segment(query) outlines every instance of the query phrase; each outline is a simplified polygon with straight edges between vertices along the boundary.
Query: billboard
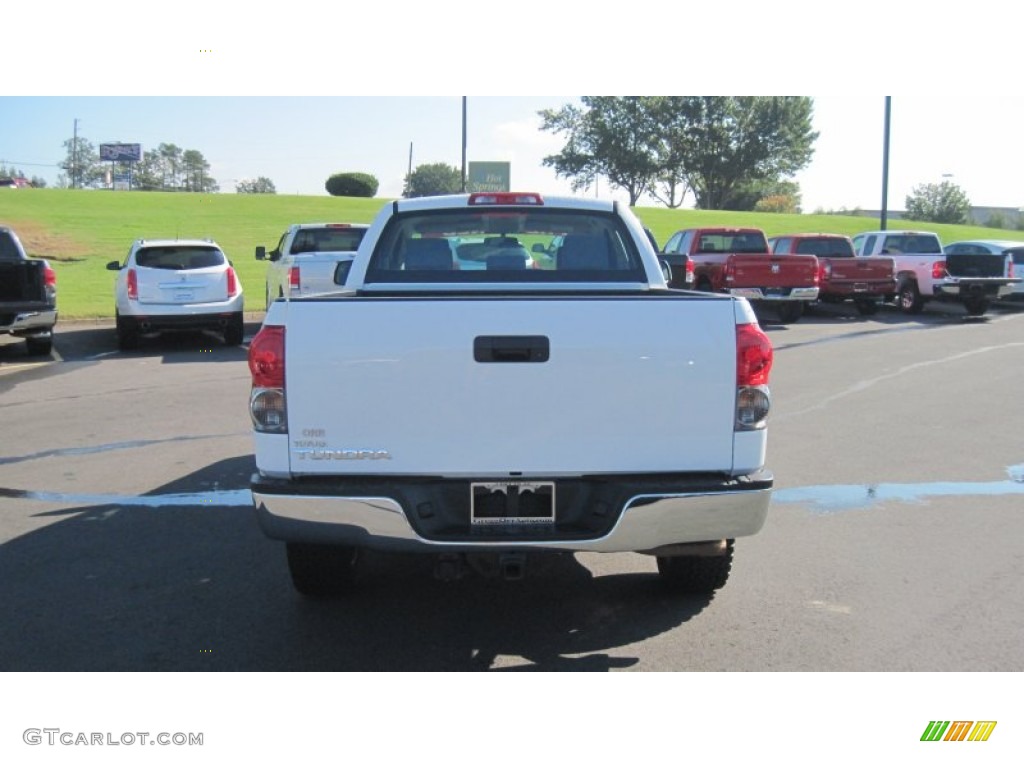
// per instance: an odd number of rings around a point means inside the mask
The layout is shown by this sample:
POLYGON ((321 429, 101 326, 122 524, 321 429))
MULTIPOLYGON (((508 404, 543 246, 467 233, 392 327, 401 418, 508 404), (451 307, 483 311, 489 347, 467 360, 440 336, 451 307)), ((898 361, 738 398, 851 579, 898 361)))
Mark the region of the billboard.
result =
POLYGON ((468 165, 467 192, 510 192, 510 162, 471 162, 468 165))
POLYGON ((99 145, 99 159, 102 161, 120 161, 125 162, 132 161, 137 162, 141 160, 141 144, 117 143, 108 143, 99 145))

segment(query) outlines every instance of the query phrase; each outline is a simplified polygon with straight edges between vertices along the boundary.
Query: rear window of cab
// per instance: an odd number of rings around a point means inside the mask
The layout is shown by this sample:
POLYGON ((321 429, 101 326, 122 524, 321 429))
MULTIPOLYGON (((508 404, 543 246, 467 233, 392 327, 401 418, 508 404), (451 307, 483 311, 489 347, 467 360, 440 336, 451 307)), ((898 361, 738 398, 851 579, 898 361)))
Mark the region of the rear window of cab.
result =
POLYGON ((152 246, 142 247, 135 253, 135 262, 137 266, 150 268, 170 270, 185 270, 200 269, 221 266, 227 262, 223 253, 219 248, 212 246, 152 246))
POLYGON ((647 281, 641 256, 620 218, 607 213, 559 209, 471 207, 452 210, 399 213, 388 222, 370 259, 364 283, 512 283, 599 282, 628 283, 647 281))

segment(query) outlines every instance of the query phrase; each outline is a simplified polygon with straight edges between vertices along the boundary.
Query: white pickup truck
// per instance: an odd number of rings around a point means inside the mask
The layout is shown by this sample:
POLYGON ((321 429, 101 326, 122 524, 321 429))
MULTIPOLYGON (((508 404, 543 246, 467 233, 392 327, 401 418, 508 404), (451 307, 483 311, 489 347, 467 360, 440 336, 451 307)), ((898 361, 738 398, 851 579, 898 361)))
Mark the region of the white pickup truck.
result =
POLYGON ((745 298, 669 289, 641 224, 625 204, 520 193, 476 193, 398 201, 384 206, 359 248, 345 292, 273 303, 249 353, 256 467, 250 486, 259 523, 267 536, 285 542, 293 586, 306 595, 332 595, 350 586, 362 548, 436 553, 440 575, 451 576, 469 563, 511 579, 522 577, 529 551, 646 553, 655 556, 663 581, 676 592, 706 594, 726 584, 736 538, 758 533, 766 518, 774 478, 765 466, 772 347, 745 298), (493 243, 494 254, 478 254, 485 269, 457 269, 457 245, 469 239, 493 243), (539 244, 547 255, 542 266, 528 266, 512 242, 531 253, 539 244))
POLYGON ((986 312, 991 301, 1008 296, 1020 279, 1013 277, 1012 257, 992 255, 945 255, 938 235, 932 232, 901 230, 886 230, 860 233, 852 238, 857 257, 889 256, 894 260, 897 277, 897 305, 901 311, 911 314, 919 313, 927 302, 934 299, 962 303, 968 315, 979 316, 986 312))
POLYGON ((266 307, 279 298, 287 298, 333 291, 344 284, 356 250, 369 226, 365 224, 335 223, 292 224, 282 235, 276 248, 268 253, 264 246, 257 246, 255 253, 256 260, 269 260, 266 278, 266 307))

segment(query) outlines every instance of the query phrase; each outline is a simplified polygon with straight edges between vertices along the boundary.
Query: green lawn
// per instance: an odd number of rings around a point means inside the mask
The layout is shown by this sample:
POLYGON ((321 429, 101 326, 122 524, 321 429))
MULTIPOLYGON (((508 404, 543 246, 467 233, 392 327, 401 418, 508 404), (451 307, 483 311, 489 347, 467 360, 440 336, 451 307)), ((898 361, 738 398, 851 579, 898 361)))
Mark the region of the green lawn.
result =
MULTIPOLYGON (((244 286, 250 310, 263 310, 265 264, 254 259, 255 246, 273 247, 286 227, 292 223, 321 221, 370 222, 387 200, 318 196, 255 195, 101 191, 97 190, 1 189, 0 194, 0 223, 15 229, 30 255, 49 259, 58 275, 58 302, 61 318, 112 317, 114 273, 105 269, 106 262, 123 259, 132 241, 138 238, 208 237, 217 241, 235 265, 244 286)), ((851 234, 879 227, 876 219, 847 216, 791 215, 639 208, 635 211, 662 244, 678 229, 697 226, 731 225, 760 227, 770 235, 792 232, 833 232, 851 234)), ((890 221, 889 228, 911 227, 937 231, 944 242, 970 238, 999 238, 1024 240, 1024 233, 971 226, 953 226, 890 221)))

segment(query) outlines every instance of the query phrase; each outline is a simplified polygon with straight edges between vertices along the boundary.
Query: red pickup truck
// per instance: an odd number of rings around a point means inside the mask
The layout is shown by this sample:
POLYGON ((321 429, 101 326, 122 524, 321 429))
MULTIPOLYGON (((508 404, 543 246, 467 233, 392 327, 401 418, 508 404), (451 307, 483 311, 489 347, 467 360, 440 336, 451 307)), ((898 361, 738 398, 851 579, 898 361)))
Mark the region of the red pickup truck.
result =
POLYGON ((777 235, 768 240, 773 254, 810 254, 818 257, 820 268, 820 283, 819 300, 828 303, 840 303, 848 299, 852 300, 861 315, 872 315, 877 311, 881 303, 893 299, 897 291, 895 263, 891 257, 871 257, 857 258, 851 239, 845 235, 820 233, 812 234, 777 235))
POLYGON ((783 323, 796 322, 803 314, 806 304, 817 299, 819 291, 819 264, 815 256, 776 256, 770 252, 765 234, 760 229, 719 227, 680 230, 671 237, 664 248, 664 254, 683 254, 688 256, 693 264, 695 290, 727 293, 746 298, 757 304, 773 305, 783 323))

